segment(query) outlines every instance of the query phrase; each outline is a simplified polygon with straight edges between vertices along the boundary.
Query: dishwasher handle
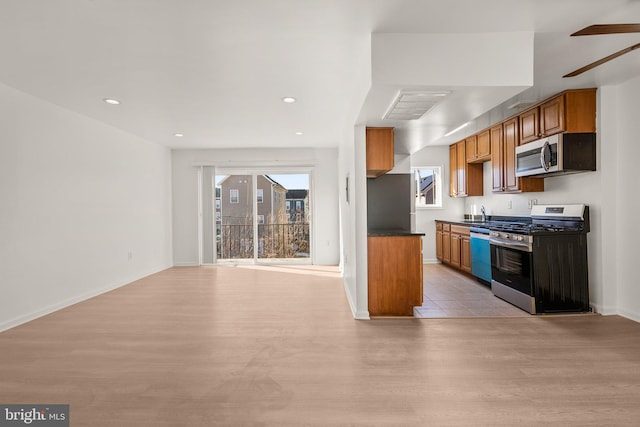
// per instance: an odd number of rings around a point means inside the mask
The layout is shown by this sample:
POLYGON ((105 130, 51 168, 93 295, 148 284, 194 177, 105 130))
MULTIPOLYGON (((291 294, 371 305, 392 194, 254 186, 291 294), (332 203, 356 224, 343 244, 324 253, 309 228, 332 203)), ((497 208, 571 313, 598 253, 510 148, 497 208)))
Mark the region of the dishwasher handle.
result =
POLYGON ((470 239, 478 239, 490 241, 490 237, 489 234, 480 233, 476 232, 470 232, 470 239))

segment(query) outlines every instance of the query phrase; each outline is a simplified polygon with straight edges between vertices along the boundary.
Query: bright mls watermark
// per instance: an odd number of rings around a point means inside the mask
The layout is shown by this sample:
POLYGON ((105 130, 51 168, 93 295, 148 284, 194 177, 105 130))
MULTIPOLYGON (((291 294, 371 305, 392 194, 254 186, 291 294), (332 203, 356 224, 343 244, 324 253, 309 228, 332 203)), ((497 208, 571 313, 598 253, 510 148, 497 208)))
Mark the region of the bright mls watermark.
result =
POLYGON ((69 427, 69 404, 56 404, 44 405, 40 404, 4 405, 0 405, 0 427, 11 426, 38 426, 47 427, 51 426, 60 427, 69 427))

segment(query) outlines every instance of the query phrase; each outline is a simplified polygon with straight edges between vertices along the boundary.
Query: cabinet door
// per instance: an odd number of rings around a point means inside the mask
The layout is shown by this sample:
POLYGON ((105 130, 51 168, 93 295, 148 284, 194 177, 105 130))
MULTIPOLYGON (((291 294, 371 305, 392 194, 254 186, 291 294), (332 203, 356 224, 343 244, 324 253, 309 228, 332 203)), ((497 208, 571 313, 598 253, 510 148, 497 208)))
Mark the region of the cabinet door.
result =
POLYGON ((461 263, 460 268, 466 272, 471 273, 471 260, 470 237, 462 235, 460 239, 461 245, 461 263))
POLYGON ((476 144, 475 143, 476 151, 476 161, 483 161, 490 160, 491 156, 491 147, 490 130, 485 130, 477 135, 476 144))
POLYGON ((451 263, 451 236, 450 232, 444 231, 443 232, 443 246, 442 244, 443 250, 442 261, 446 263, 451 263))
POLYGON ((461 237, 459 234, 451 233, 451 265, 455 267, 460 268, 461 264, 461 237))
POLYGON ((436 232, 436 258, 441 261, 443 260, 443 232, 439 230, 437 231, 436 232))
POLYGON ((366 161, 367 177, 377 177, 393 169, 394 165, 394 128, 366 128, 366 161))
POLYGON ((421 236, 394 236, 392 237, 368 237, 368 308, 371 315, 413 315, 413 307, 422 304, 422 271, 421 236))
POLYGON ((516 117, 503 123, 504 130, 503 134, 504 142, 504 183, 505 191, 519 191, 518 180, 516 176, 516 161, 515 148, 518 144, 518 118, 516 117))
POLYGON ((475 135, 471 136, 465 140, 466 158, 467 162, 472 162, 476 160, 477 158, 477 137, 478 136, 475 135))
POLYGON ((457 197, 458 177, 457 168, 457 144, 452 144, 450 147, 450 197, 457 197))
POLYGON ((539 117, 539 111, 538 107, 526 111, 519 115, 520 144, 529 142, 534 141, 540 138, 539 117))
POLYGON ((466 175, 466 145, 466 141, 461 141, 455 145, 457 145, 457 196, 467 196, 466 175))
POLYGON ((545 103, 540 106, 541 122, 541 131, 544 136, 552 135, 558 133, 563 132, 565 128, 564 123, 564 95, 560 95, 545 103))
POLYGON ((504 161, 503 158, 503 128, 502 124, 500 124, 490 128, 491 150, 492 186, 492 192, 499 192, 504 191, 503 166, 504 161))

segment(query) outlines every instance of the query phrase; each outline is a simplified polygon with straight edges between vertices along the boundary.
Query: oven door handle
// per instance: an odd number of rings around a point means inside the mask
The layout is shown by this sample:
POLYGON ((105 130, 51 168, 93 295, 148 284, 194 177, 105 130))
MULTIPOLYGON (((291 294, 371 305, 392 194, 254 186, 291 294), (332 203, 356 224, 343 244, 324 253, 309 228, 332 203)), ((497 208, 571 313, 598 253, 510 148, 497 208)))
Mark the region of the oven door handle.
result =
POLYGON ((531 243, 523 243, 525 242, 520 243, 509 240, 494 238, 496 237, 490 237, 490 244, 500 247, 503 247, 524 252, 532 252, 532 247, 531 243))

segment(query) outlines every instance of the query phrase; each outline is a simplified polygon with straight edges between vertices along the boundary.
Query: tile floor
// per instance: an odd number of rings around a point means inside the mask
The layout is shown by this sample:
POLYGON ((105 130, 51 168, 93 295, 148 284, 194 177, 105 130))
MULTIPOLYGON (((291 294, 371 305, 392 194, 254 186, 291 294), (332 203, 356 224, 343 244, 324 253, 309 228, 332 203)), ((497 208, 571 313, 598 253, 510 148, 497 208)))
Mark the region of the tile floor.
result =
POLYGON ((420 318, 489 317, 528 317, 530 314, 494 296, 489 286, 481 283, 454 270, 441 264, 425 264, 423 268, 424 276, 423 282, 424 286, 423 292, 424 300, 422 307, 414 307, 414 316, 420 318))

